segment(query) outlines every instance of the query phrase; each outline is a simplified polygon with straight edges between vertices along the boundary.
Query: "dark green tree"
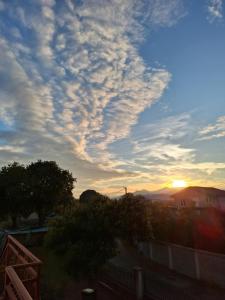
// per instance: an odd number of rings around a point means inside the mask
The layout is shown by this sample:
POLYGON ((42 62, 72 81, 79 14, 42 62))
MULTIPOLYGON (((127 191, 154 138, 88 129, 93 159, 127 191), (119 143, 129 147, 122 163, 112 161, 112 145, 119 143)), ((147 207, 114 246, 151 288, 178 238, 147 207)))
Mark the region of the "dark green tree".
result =
POLYGON ((16 227, 17 223, 18 216, 26 216, 31 212, 31 208, 28 200, 27 177, 26 168, 15 161, 14 163, 8 165, 3 167, 0 172, 0 196, 1 210, 1 214, 5 216, 7 215, 11 217, 13 227, 16 227))
POLYGON ((69 204, 70 204, 73 199, 72 191, 73 189, 73 185, 75 180, 70 172, 66 170, 61 169, 54 161, 40 161, 34 162, 27 166, 27 173, 29 180, 29 198, 32 205, 33 210, 38 214, 39 218, 39 225, 42 225, 45 219, 46 215, 50 213, 60 205, 64 207, 69 204))
POLYGON ((181 229, 176 227, 176 220, 177 218, 176 213, 172 210, 168 208, 166 204, 157 201, 150 203, 151 217, 151 218, 153 233, 154 238, 157 240, 172 242, 176 239, 177 231, 181 229))
POLYGON ((77 204, 75 209, 73 211, 69 210, 64 217, 54 221, 47 236, 47 245, 57 253, 64 260, 66 269, 71 275, 76 276, 92 275, 110 258, 116 254, 116 245, 115 241, 116 233, 112 218, 112 205, 104 203, 96 202, 88 205, 77 204))
POLYGON ((109 202, 109 198, 108 197, 103 195, 99 193, 94 190, 92 190, 88 189, 81 193, 79 200, 80 200, 80 203, 87 204, 94 203, 95 201, 102 202, 109 202))
POLYGON ((136 240, 147 240, 151 238, 152 234, 151 215, 149 210, 148 201, 145 200, 144 197, 138 195, 136 196, 130 193, 125 195, 118 200, 114 202, 115 207, 114 211, 115 225, 118 231, 118 236, 131 242, 133 242, 136 240))

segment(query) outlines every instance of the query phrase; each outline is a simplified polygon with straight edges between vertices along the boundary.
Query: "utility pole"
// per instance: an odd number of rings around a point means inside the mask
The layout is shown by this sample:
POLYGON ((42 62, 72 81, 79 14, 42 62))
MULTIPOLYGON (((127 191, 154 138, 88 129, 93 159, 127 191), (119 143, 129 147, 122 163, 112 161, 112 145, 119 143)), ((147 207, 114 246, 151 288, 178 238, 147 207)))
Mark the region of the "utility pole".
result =
POLYGON ((127 193, 127 187, 123 187, 125 192, 125 196, 127 193))

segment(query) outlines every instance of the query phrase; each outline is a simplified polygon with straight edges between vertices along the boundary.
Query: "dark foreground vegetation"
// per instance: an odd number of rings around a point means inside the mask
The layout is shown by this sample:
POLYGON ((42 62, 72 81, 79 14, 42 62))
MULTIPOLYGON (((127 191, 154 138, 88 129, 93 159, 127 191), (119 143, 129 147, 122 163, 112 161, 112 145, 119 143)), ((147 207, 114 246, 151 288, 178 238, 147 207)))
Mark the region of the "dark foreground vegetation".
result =
POLYGON ((49 231, 45 239, 46 251, 53 254, 59 260, 66 273, 75 277, 91 276, 95 274, 107 260, 117 254, 117 240, 125 240, 131 243, 153 239, 161 241, 174 243, 186 246, 225 254, 225 213, 215 208, 204 208, 200 209, 195 207, 184 208, 179 210, 168 206, 166 202, 157 202, 146 200, 141 196, 128 194, 113 200, 92 190, 87 190, 81 194, 79 201, 75 200, 72 194, 75 180, 70 172, 62 169, 54 161, 38 161, 25 166, 15 163, 3 167, 0 172, 0 218, 10 218, 12 224, 15 228, 21 217, 26 217, 33 212, 37 213, 40 225, 44 224, 48 215, 54 213, 55 217, 49 224, 49 231))
POLYGON ((166 207, 165 204, 155 203, 151 205, 151 221, 155 239, 162 241, 174 243, 188 247, 221 253, 225 254, 225 212, 221 210, 212 207, 198 208, 193 207, 180 209, 179 210, 166 207))
POLYGON ((90 201, 80 201, 74 204, 73 208, 66 211, 64 216, 56 218, 52 223, 46 239, 46 244, 49 249, 54 249, 54 253, 64 261, 64 265, 69 274, 76 277, 89 276, 94 275, 105 263, 109 259, 117 254, 117 239, 125 239, 131 242, 138 239, 142 240, 151 238, 151 224, 148 217, 143 200, 131 195, 126 195, 118 201, 113 201, 99 194, 99 197, 90 198, 90 201))
POLYGON ((98 270, 107 260, 115 255, 117 251, 116 240, 120 239, 133 243, 140 241, 147 241, 151 239, 179 244, 184 246, 216 252, 225 253, 225 213, 214 208, 197 209, 193 207, 178 210, 173 208, 167 207, 165 203, 153 202, 146 201, 142 196, 135 196, 131 194, 127 194, 120 198, 115 200, 111 200, 93 191, 86 191, 81 195, 81 199, 74 204, 73 208, 66 211, 65 215, 55 220, 48 234, 46 242, 49 248, 54 249, 55 254, 64 260, 66 269, 72 276, 80 276, 86 274, 95 274, 98 270))

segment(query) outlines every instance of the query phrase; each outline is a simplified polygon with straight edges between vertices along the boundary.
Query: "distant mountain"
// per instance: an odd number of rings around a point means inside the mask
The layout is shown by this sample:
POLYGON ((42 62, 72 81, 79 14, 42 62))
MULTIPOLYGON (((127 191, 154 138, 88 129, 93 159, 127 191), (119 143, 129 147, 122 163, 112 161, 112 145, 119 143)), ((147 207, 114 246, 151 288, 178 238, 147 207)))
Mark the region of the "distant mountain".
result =
POLYGON ((141 191, 137 191, 132 194, 137 195, 142 195, 143 196, 153 194, 153 192, 146 190, 139 190, 141 191))
POLYGON ((147 200, 157 201, 165 201, 170 200, 174 198, 179 199, 187 199, 192 198, 195 196, 199 196, 199 195, 203 196, 220 197, 225 197, 225 190, 220 190, 215 188, 207 187, 203 187, 195 186, 197 187, 177 188, 163 188, 159 190, 155 191, 142 190, 134 192, 133 194, 136 195, 140 195, 144 196, 147 200))
POLYGON ((158 200, 162 201, 166 200, 170 200, 170 196, 177 192, 181 190, 181 188, 165 188, 155 191, 142 190, 134 192, 133 194, 136 195, 141 195, 145 197, 146 199, 151 200, 158 200))
POLYGON ((161 189, 156 191, 153 193, 162 194, 166 194, 171 195, 184 189, 182 188, 163 188, 161 189))

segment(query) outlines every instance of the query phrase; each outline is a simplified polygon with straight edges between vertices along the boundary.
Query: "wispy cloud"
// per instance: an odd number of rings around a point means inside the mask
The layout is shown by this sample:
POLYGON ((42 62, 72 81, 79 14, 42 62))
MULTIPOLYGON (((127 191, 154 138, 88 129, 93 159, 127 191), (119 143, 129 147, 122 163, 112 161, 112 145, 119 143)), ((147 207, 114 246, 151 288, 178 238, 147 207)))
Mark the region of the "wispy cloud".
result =
POLYGON ((173 0, 167 1, 169 0, 163 0, 155 1, 149 0, 152 4, 149 8, 148 13, 148 17, 151 21, 153 23, 156 25, 163 26, 172 26, 175 24, 182 18, 187 14, 187 10, 185 9, 184 2, 179 0, 173 0))
POLYGON ((225 137, 225 116, 220 116, 216 121, 214 124, 210 124, 204 128, 200 130, 199 135, 200 135, 199 140, 209 140, 217 138, 225 137))
POLYGON ((207 5, 208 17, 209 22, 211 22, 211 23, 217 20, 222 20, 223 18, 223 7, 224 1, 222 0, 209 0, 207 5))
POLYGON ((136 149, 136 153, 140 154, 146 158, 144 159, 149 158, 148 159, 152 158, 163 161, 174 161, 179 162, 192 160, 194 150, 192 149, 185 148, 178 144, 160 143, 154 143, 147 146, 139 145, 139 150, 137 151, 136 149))
POLYGON ((133 151, 135 159, 138 160, 142 157, 145 161, 154 159, 159 160, 166 162, 175 161, 179 162, 184 161, 188 161, 192 160, 194 154, 194 150, 189 148, 184 147, 179 144, 180 140, 189 134, 191 129, 189 125, 190 119, 190 115, 186 113, 186 114, 177 115, 166 118, 156 122, 141 126, 133 133, 134 135, 132 139, 133 147, 134 145, 133 151))
POLYGON ((190 123, 191 115, 188 113, 182 113, 184 114, 170 116, 162 119, 161 120, 157 120, 153 123, 149 123, 138 127, 134 129, 132 134, 140 141, 161 140, 176 140, 186 135, 190 129, 190 123))

